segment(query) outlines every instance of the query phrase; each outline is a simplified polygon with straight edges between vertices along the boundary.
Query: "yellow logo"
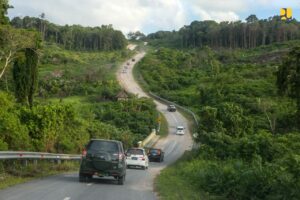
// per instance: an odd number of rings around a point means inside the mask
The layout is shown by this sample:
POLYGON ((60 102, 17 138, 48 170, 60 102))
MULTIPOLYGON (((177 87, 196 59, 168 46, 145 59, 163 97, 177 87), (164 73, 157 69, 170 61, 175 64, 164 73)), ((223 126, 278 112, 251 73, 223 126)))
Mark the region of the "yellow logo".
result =
POLYGON ((280 13, 281 20, 291 20, 292 18, 292 9, 290 8, 281 8, 280 13))

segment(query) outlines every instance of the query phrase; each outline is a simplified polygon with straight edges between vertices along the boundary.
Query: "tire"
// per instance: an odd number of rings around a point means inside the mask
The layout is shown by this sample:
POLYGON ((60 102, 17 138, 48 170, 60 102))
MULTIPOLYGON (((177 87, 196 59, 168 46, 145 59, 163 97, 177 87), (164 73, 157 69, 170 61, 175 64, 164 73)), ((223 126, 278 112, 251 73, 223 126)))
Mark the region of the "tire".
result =
POLYGON ((79 182, 86 182, 87 176, 85 174, 79 173, 79 182))
POLYGON ((93 176, 94 175, 87 175, 88 180, 91 180, 93 176))
POLYGON ((142 169, 145 170, 147 168, 144 166, 142 166, 142 169))
POLYGON ((124 185, 125 179, 125 175, 123 176, 118 177, 118 185, 124 185))

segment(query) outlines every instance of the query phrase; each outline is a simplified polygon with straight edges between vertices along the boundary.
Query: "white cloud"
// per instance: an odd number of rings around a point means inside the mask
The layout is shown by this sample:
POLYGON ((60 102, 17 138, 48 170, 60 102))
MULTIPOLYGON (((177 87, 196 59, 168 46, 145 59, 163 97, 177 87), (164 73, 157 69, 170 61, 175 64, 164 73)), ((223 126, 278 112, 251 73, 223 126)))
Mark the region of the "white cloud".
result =
POLYGON ((247 9, 249 1, 250 0, 207 0, 189 0, 191 4, 192 4, 196 7, 207 10, 208 11, 219 11, 223 12, 230 11, 236 11, 234 12, 241 11, 247 9))
POLYGON ((268 8, 280 8, 285 7, 300 8, 300 1, 298 0, 288 0, 280 1, 260 0, 248 0, 250 1, 252 6, 260 6, 268 8))
POLYGON ((240 19, 238 15, 235 12, 231 11, 224 12, 220 11, 208 11, 200 9, 196 9, 195 12, 200 16, 201 20, 213 20, 218 22, 225 21, 236 21, 240 19))
POLYGON ((40 13, 44 12, 49 20, 62 25, 67 24, 81 24, 87 26, 99 26, 103 24, 113 24, 114 27, 121 30, 125 33, 148 28, 144 26, 151 26, 155 29, 171 29, 180 27, 186 23, 184 9, 181 5, 180 0, 127 0, 129 1, 121 0, 85 0, 84 2, 81 0, 25 0, 13 0, 10 2, 15 8, 9 12, 12 15, 24 15, 36 16, 40 13))
POLYGON ((240 15, 247 13, 252 14, 259 10, 266 10, 275 9, 274 13, 278 12, 277 8, 284 7, 291 7, 295 8, 300 7, 300 0, 273 1, 267 0, 83 0, 10 0, 10 2, 15 8, 10 11, 10 16, 28 16, 37 16, 44 11, 49 21, 63 25, 66 24, 80 24, 84 26, 100 26, 104 24, 113 24, 114 28, 122 30, 125 33, 132 31, 140 30, 147 33, 162 30, 170 30, 177 29, 195 20, 235 21, 240 19, 240 15))
POLYGON ((169 30, 173 29, 177 29, 181 27, 185 24, 188 23, 187 20, 185 10, 180 0, 157 0, 153 1, 149 0, 149 2, 156 2, 154 3, 148 4, 148 8, 149 14, 146 19, 144 24, 144 28, 147 29, 147 27, 149 27, 153 26, 159 29, 169 30))
POLYGON ((194 13, 199 16, 201 20, 214 20, 218 22, 223 21, 234 21, 239 20, 238 12, 241 12, 246 10, 248 6, 249 1, 233 0, 222 0, 224 1, 216 0, 208 0, 210 1, 202 0, 190 0, 190 2, 194 5, 193 8, 194 13))

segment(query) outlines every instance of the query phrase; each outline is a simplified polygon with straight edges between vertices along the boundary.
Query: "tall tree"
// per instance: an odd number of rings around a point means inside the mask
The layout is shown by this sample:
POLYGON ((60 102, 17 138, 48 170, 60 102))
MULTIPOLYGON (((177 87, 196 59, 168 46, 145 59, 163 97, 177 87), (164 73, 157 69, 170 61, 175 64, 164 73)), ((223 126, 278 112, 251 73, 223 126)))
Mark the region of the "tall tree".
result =
POLYGON ((65 48, 74 50, 95 51, 108 51, 120 49, 124 49, 126 47, 127 41, 124 35, 119 31, 113 29, 112 25, 97 27, 83 27, 79 25, 65 26, 61 26, 51 23, 44 19, 45 15, 42 13, 39 18, 29 17, 25 17, 22 19, 18 17, 11 20, 11 24, 16 28, 23 28, 32 30, 33 29, 41 33, 43 40, 49 42, 55 42, 61 45, 65 48))
POLYGON ((45 39, 46 25, 45 17, 45 13, 41 13, 39 17, 40 17, 39 26, 39 30, 42 36, 43 41, 45 39))
POLYGON ((136 40, 141 40, 145 38, 145 36, 142 32, 138 31, 134 32, 129 32, 127 35, 128 39, 131 40, 135 41, 136 40))
POLYGON ((278 90, 280 94, 284 94, 289 96, 292 98, 296 99, 297 105, 297 123, 300 129, 300 47, 295 47, 284 60, 277 73, 277 84, 278 90))
POLYGON ((18 102, 24 104, 26 103, 26 98, 28 94, 28 81, 29 83, 28 77, 29 79, 28 73, 28 69, 26 66, 26 58, 24 52, 19 52, 16 54, 16 58, 13 65, 13 75, 15 90, 15 96, 18 102))
POLYGON ((10 6, 9 7, 8 0, 0 0, 0 25, 7 24, 8 24, 9 20, 7 16, 5 15, 7 15, 7 11, 9 8, 13 8, 10 6))
POLYGON ((24 103, 28 102, 29 106, 32 107, 33 103, 33 98, 36 88, 37 84, 38 70, 38 56, 37 51, 36 49, 26 48, 18 53, 14 63, 13 70, 13 75, 15 87, 15 95, 19 103, 24 103))
POLYGON ((246 18, 247 23, 254 23, 258 21, 258 19, 256 15, 253 14, 249 16, 246 18))
POLYGON ((37 49, 35 49, 27 48, 26 50, 25 48, 26 66, 27 67, 28 67, 29 76, 28 89, 28 93, 27 98, 28 96, 28 102, 31 108, 33 105, 33 97, 37 87, 38 79, 38 56, 37 49))
POLYGON ((0 25, 0 61, 3 61, 4 65, 0 67, 0 79, 2 78, 5 72, 10 65, 13 61, 16 56, 17 52, 21 50, 26 48, 39 49, 41 40, 39 35, 37 32, 33 31, 29 31, 22 29, 17 29, 13 28, 8 25, 0 25))

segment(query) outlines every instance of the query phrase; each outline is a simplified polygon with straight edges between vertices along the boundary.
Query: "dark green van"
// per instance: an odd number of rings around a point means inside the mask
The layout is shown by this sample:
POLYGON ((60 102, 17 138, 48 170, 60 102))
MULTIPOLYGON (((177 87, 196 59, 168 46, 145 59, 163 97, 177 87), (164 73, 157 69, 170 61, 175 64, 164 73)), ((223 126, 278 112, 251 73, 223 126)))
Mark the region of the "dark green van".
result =
POLYGON ((93 175, 101 177, 110 176, 115 178, 118 182, 118 184, 123 185, 125 180, 126 172, 126 163, 124 151, 122 142, 113 140, 92 139, 87 145, 83 152, 82 157, 79 174, 79 181, 82 182, 86 181, 88 179, 92 179, 93 175))

